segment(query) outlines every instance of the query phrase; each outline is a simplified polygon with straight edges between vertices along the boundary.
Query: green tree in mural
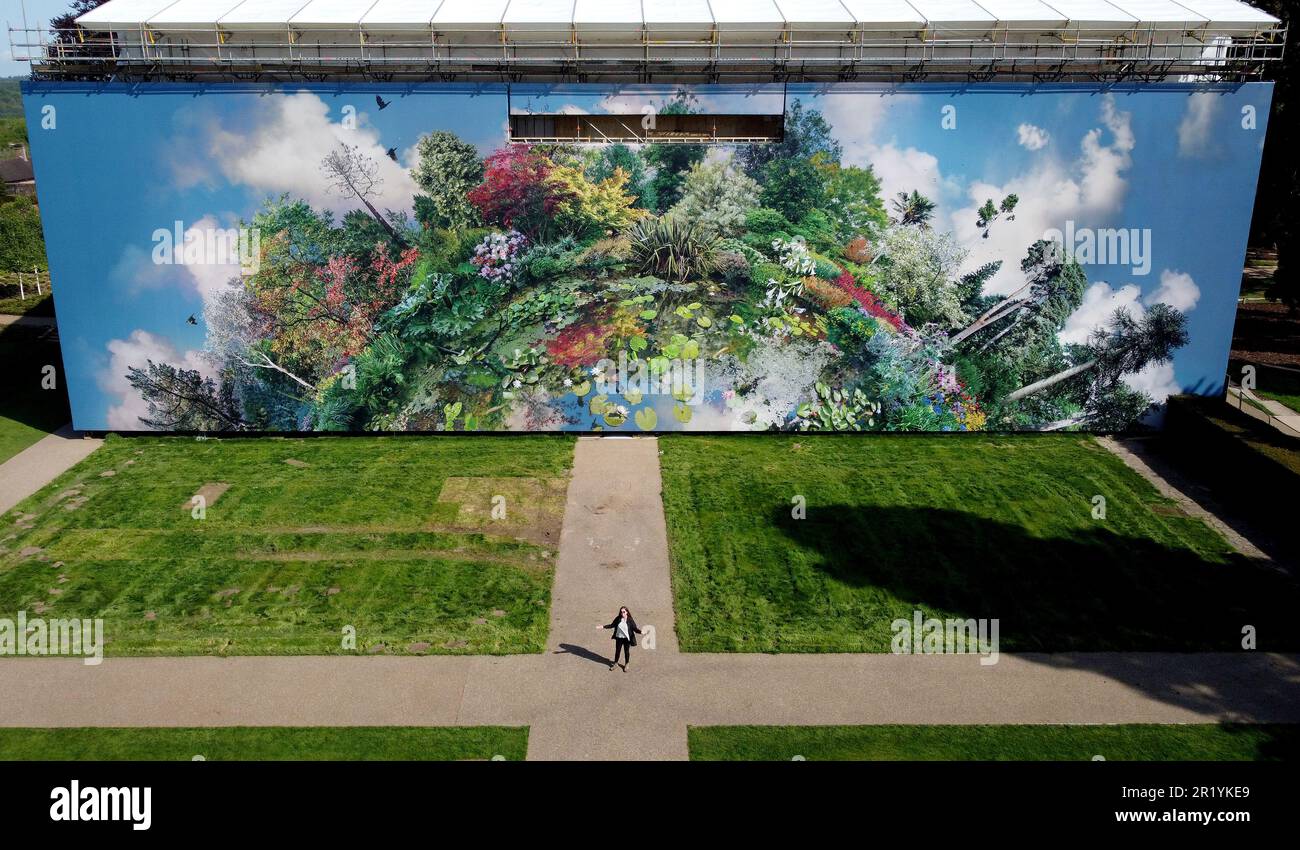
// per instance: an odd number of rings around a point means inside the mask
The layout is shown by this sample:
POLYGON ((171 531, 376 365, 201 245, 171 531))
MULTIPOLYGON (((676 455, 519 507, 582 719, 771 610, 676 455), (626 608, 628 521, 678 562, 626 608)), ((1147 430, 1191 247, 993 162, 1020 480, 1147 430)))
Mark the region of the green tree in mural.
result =
POLYGON ((743 146, 738 150, 737 157, 743 169, 749 176, 762 182, 765 169, 771 162, 801 160, 812 161, 816 156, 826 163, 840 163, 843 153, 842 145, 834 138, 833 130, 820 111, 805 107, 802 101, 796 100, 786 108, 783 135, 781 142, 743 146))
POLYGON ((993 304, 973 322, 952 337, 952 344, 957 345, 982 332, 997 329, 982 345, 987 348, 1017 329, 1032 328, 1035 336, 1053 335, 1061 329, 1070 315, 1081 305, 1088 280, 1082 269, 1072 258, 1062 263, 1059 245, 1045 240, 1038 240, 1029 250, 1020 267, 1026 276, 1026 283, 1014 292, 993 304))
MULTIPOLYGON (((669 209, 681 199, 685 178, 691 167, 704 160, 708 149, 704 145, 655 143, 645 147, 642 154, 646 163, 654 172, 649 184, 650 195, 655 205, 654 210, 661 213, 669 209)), ((685 96, 679 96, 659 109, 658 115, 683 115, 692 113, 691 101, 685 96)))
POLYGON ((421 137, 417 145, 418 162, 412 172, 412 177, 429 201, 426 214, 420 216, 421 223, 428 227, 471 227, 479 222, 478 210, 467 199, 468 193, 483 180, 484 166, 476 148, 451 132, 435 131, 421 137))
POLYGON ((1091 371, 1098 374, 1097 382, 1104 386, 1113 385, 1124 375, 1138 372, 1150 365, 1167 362, 1175 349, 1187 344, 1186 318, 1181 312, 1161 302, 1152 306, 1140 320, 1123 309, 1116 310, 1109 327, 1095 330, 1087 345, 1091 356, 1082 362, 1018 389, 1008 396, 1007 400, 1013 402, 1041 393, 1075 377, 1091 371))
POLYGON ((623 190, 635 198, 634 206, 640 209, 653 210, 655 206, 654 192, 647 179, 645 161, 627 145, 619 143, 602 147, 596 150, 584 169, 587 178, 594 184, 598 184, 613 177, 619 169, 627 176, 623 190))
POLYGON ((759 205, 760 186, 755 182, 726 163, 696 163, 689 172, 685 181, 682 198, 670 211, 671 215, 692 222, 703 231, 719 237, 737 237, 744 231, 747 215, 759 205))
POLYGON ((148 404, 148 415, 139 417, 141 422, 150 429, 178 431, 243 431, 244 425, 233 386, 223 375, 219 385, 196 370, 183 369, 149 360, 145 368, 129 367, 127 380, 148 404))
POLYGON ((801 222, 812 210, 826 207, 827 197, 824 173, 809 159, 798 158, 794 159, 773 159, 763 166, 759 183, 763 187, 760 196, 764 206, 779 212, 792 222, 801 222))

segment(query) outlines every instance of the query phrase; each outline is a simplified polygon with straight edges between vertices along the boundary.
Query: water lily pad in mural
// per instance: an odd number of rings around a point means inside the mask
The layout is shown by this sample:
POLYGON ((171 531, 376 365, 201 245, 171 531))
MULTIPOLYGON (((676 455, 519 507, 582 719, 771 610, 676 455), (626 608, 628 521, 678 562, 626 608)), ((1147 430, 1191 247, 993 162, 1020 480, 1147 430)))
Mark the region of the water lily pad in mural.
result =
POLYGON ((644 431, 650 431, 655 429, 658 419, 656 411, 650 407, 646 407, 637 411, 634 418, 637 426, 644 431))
POLYGON ((689 423, 693 416, 693 411, 690 405, 680 402, 674 405, 673 412, 676 419, 683 424, 689 423))

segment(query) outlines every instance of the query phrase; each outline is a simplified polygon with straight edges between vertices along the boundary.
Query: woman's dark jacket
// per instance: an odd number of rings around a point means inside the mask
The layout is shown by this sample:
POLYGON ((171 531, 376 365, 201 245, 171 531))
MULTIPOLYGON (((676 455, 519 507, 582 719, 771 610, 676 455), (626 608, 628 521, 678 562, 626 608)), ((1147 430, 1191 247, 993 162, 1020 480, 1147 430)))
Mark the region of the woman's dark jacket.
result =
MULTIPOLYGON (((637 626, 635 621, 629 613, 627 622, 630 641, 630 646, 636 646, 636 635, 641 634, 641 630, 637 626)), ((604 628, 613 630, 611 637, 617 640, 617 625, 622 616, 616 615, 613 621, 604 628)))

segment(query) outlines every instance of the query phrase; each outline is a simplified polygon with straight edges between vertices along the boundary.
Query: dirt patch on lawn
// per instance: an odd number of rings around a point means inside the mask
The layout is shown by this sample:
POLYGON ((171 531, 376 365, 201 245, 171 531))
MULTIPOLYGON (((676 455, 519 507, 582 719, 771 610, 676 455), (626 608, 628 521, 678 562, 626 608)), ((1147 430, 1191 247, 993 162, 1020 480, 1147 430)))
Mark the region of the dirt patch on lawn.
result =
POLYGON ((562 478, 538 478, 450 477, 445 480, 438 502, 457 504, 458 510, 455 522, 458 528, 496 535, 513 537, 544 546, 558 546, 565 504, 568 481, 562 478))
MULTIPOLYGON (((218 482, 205 484, 194 494, 203 498, 203 503, 205 507, 212 507, 223 494, 228 491, 231 485, 227 483, 218 482)), ((194 507, 193 496, 183 503, 182 507, 187 513, 194 507)))

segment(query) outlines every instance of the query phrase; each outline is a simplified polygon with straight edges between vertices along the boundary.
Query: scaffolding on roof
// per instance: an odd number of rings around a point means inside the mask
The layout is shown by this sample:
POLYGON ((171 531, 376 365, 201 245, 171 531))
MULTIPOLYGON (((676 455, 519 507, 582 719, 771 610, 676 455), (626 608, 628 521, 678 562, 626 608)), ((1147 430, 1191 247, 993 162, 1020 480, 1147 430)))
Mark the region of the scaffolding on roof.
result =
POLYGON ((1277 19, 1236 0, 767 0, 113 0, 78 18, 78 28, 56 32, 10 28, 11 55, 30 62, 35 78, 137 80, 449 80, 670 82, 904 80, 1108 80, 1177 78, 1245 80, 1261 77, 1269 64, 1282 59, 1286 30, 1277 19))

